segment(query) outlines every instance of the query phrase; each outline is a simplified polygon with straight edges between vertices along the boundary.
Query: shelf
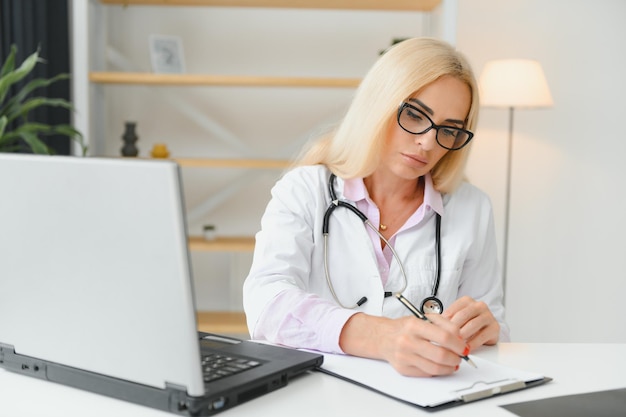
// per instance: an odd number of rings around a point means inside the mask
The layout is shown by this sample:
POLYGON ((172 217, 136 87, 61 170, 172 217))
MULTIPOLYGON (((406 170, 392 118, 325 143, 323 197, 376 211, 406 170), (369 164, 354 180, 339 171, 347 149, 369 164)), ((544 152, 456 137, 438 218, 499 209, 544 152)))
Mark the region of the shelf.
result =
POLYGON ((196 313, 198 329, 200 331, 211 333, 245 336, 249 335, 245 317, 245 313, 241 312, 221 311, 200 311, 196 313))
POLYGON ((439 5, 442 0, 325 0, 101 0, 102 4, 137 5, 178 6, 204 6, 227 7, 245 7, 290 8, 329 9, 372 10, 392 10, 415 11, 431 11, 439 5))
POLYGON ((94 83, 107 84, 161 85, 166 86, 237 86, 260 87, 315 87, 344 88, 355 88, 360 84, 360 78, 332 78, 298 77, 256 76, 221 75, 187 74, 163 74, 131 72, 96 72, 89 72, 89 80, 94 83))
POLYGON ((285 160, 246 159, 220 159, 198 158, 173 158, 181 167, 206 168, 243 168, 266 169, 284 169, 290 166, 291 161, 285 160))
POLYGON ((224 251, 229 252, 240 251, 238 252, 247 251, 254 251, 255 239, 254 237, 218 237, 212 240, 207 240, 199 236, 190 236, 188 240, 190 251, 224 251))

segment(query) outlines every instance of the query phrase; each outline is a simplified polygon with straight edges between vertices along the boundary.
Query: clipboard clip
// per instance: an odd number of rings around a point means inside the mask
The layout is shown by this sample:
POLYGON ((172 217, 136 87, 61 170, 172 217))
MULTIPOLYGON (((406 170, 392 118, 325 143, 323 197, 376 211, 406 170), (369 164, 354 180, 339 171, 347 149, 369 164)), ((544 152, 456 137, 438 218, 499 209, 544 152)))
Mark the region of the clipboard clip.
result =
POLYGON ((495 395, 502 394, 526 388, 526 382, 519 380, 506 380, 502 380, 490 382, 478 381, 471 386, 460 390, 456 390, 462 401, 466 403, 490 397, 495 395), (476 390, 477 386, 481 385, 486 385, 485 389, 476 390))

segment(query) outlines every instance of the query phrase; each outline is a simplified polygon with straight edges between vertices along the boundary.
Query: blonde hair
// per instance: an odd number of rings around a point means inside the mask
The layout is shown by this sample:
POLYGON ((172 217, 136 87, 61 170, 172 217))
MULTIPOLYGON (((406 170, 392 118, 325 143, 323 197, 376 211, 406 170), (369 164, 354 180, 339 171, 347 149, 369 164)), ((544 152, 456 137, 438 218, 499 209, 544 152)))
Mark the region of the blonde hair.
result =
MULTIPOLYGON (((464 128, 471 130, 476 126, 478 113, 478 89, 473 72, 465 57, 448 44, 440 40, 429 38, 413 38, 401 42, 393 46, 379 58, 363 79, 345 116, 339 125, 332 131, 318 138, 307 147, 296 161, 294 165, 307 165, 324 164, 339 177, 346 178, 367 177, 377 168, 382 148, 391 123, 395 123, 398 106, 405 100, 429 84, 446 75, 455 77, 469 85, 472 99, 464 128)), ((431 171, 434 187, 441 192, 452 192, 463 179, 465 166, 471 143, 461 149, 447 152, 431 171)))

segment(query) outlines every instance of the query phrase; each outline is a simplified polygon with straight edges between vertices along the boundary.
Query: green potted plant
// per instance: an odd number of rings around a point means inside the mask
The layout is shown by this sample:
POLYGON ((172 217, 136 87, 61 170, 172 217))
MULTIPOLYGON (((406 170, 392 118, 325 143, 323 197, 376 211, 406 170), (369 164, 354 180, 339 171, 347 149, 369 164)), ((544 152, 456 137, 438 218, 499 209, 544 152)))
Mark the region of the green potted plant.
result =
POLYGON ((29 120, 30 113, 35 109, 42 106, 63 107, 73 111, 71 103, 64 99, 33 96, 32 93, 39 88, 45 87, 57 81, 69 78, 69 74, 59 74, 49 79, 39 78, 32 80, 16 91, 14 95, 9 94, 11 87, 25 78, 33 69, 38 62, 42 62, 37 51, 27 57, 19 67, 15 69, 15 59, 17 47, 12 45, 10 53, 0 70, 0 152, 13 152, 23 149, 23 143, 32 153, 45 154, 50 154, 54 152, 42 141, 40 137, 56 134, 67 136, 79 143, 83 154, 87 153, 80 133, 69 124, 50 125, 29 120))

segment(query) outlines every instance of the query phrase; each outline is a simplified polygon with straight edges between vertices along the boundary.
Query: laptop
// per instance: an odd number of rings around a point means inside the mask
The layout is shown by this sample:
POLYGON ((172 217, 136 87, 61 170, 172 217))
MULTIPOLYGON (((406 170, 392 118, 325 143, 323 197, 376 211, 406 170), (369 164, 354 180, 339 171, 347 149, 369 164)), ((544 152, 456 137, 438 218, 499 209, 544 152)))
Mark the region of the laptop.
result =
POLYGON ((322 355, 197 331, 184 205, 178 164, 167 160, 0 154, 0 303, 0 366, 8 370, 182 415, 198 416, 211 415, 285 386, 291 378, 317 368, 323 363, 322 355))

